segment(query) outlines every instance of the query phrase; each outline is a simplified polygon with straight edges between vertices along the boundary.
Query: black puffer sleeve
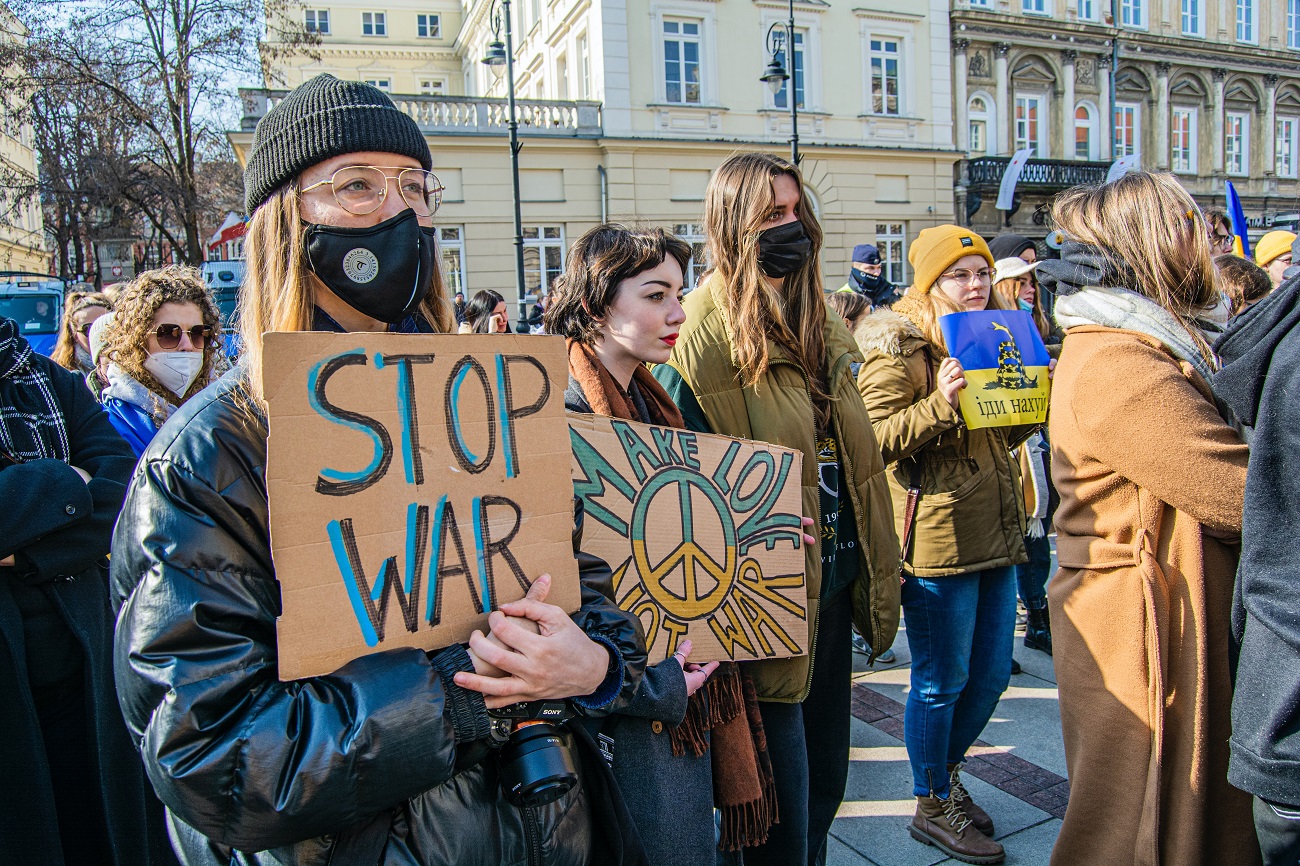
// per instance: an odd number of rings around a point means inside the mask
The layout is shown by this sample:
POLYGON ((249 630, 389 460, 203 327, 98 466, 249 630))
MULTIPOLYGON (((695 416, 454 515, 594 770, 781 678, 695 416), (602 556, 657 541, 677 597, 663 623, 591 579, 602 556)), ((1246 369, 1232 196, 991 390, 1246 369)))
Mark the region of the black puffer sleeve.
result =
POLYGON ((647 655, 642 625, 636 616, 618 608, 614 601, 612 574, 608 565, 601 559, 580 550, 584 513, 581 498, 575 497, 575 517, 574 546, 579 565, 582 607, 572 618, 592 639, 604 644, 611 654, 610 668, 605 681, 593 695, 575 701, 580 711, 589 716, 602 716, 621 709, 630 703, 645 671, 647 655))
POLYGON ((281 683, 277 677, 276 620, 281 600, 270 562, 265 481, 265 433, 224 395, 194 397, 207 404, 172 420, 146 452, 130 487, 115 534, 111 564, 114 607, 120 609, 115 641, 115 673, 122 710, 158 795, 182 820, 215 841, 253 852, 332 832, 409 799, 452 776, 458 738, 487 728, 482 697, 450 683, 450 676, 467 662, 459 645, 429 656, 417 649, 397 649, 359 658, 331 675, 281 683))

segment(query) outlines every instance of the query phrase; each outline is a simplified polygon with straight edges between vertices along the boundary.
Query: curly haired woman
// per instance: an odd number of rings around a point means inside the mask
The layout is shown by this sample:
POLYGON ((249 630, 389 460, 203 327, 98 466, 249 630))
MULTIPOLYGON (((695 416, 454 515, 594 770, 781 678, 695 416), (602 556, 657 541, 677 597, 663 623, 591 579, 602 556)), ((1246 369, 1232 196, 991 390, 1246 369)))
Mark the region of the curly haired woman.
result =
POLYGON ((139 456, 172 413, 211 382, 221 333, 220 314, 197 270, 173 265, 139 274, 121 293, 102 350, 110 360, 107 385, 102 394, 103 403, 114 426, 139 456))

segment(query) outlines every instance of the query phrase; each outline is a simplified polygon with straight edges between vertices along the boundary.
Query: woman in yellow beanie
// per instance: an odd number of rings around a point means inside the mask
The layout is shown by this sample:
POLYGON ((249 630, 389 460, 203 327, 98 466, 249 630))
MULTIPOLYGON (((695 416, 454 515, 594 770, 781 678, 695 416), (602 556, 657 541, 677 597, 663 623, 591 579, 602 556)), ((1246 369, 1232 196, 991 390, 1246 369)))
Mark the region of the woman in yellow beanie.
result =
POLYGON ((1273 230, 1262 236, 1255 247, 1255 263, 1266 270, 1269 274, 1272 286, 1275 290, 1284 279, 1283 274, 1292 263, 1292 246, 1297 238, 1296 233, 1284 230, 1273 230))
POLYGON ((904 568, 902 601, 912 665, 904 728, 918 806, 910 828, 913 837, 967 863, 1000 863, 1005 856, 989 816, 972 801, 958 774, 967 751, 986 725, 1010 679, 1017 590, 1015 565, 1025 562, 1022 492, 1008 453, 1035 428, 965 428, 958 407, 958 393, 966 384, 961 363, 949 355, 937 323, 940 315, 1008 306, 992 288, 995 264, 983 238, 967 229, 949 225, 922 230, 908 252, 915 282, 891 310, 876 311, 855 333, 865 357, 857 382, 887 463, 904 568))

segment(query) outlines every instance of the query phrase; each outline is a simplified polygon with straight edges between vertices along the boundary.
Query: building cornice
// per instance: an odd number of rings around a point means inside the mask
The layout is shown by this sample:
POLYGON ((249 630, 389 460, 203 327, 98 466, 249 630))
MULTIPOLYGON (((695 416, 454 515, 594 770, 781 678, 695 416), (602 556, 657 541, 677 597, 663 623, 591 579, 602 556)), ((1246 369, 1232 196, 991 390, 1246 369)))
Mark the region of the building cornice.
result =
POLYGON ((858 18, 869 18, 881 20, 889 20, 907 23, 912 23, 923 20, 926 16, 922 13, 901 12, 894 10, 887 10, 864 7, 854 7, 851 12, 858 18))
POLYGON ((461 58, 455 51, 449 48, 431 49, 421 49, 416 47, 402 48, 378 48, 366 45, 340 47, 324 46, 317 49, 319 59, 308 58, 304 55, 299 55, 308 61, 305 65, 324 63, 327 58, 383 60, 424 60, 460 62, 461 58))

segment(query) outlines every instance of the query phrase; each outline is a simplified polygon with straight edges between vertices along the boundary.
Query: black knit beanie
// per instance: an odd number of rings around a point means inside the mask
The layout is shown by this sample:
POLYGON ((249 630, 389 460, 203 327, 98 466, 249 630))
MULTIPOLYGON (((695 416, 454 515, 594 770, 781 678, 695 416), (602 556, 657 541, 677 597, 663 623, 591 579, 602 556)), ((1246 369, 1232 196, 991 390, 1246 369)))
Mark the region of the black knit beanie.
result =
POLYGON ((321 74, 303 83, 272 108, 256 125, 244 176, 246 213, 250 215, 280 186, 298 176, 304 169, 337 155, 368 151, 397 154, 414 158, 428 171, 433 165, 427 142, 413 118, 397 109, 391 99, 379 89, 360 82, 340 80, 329 74, 321 74))

